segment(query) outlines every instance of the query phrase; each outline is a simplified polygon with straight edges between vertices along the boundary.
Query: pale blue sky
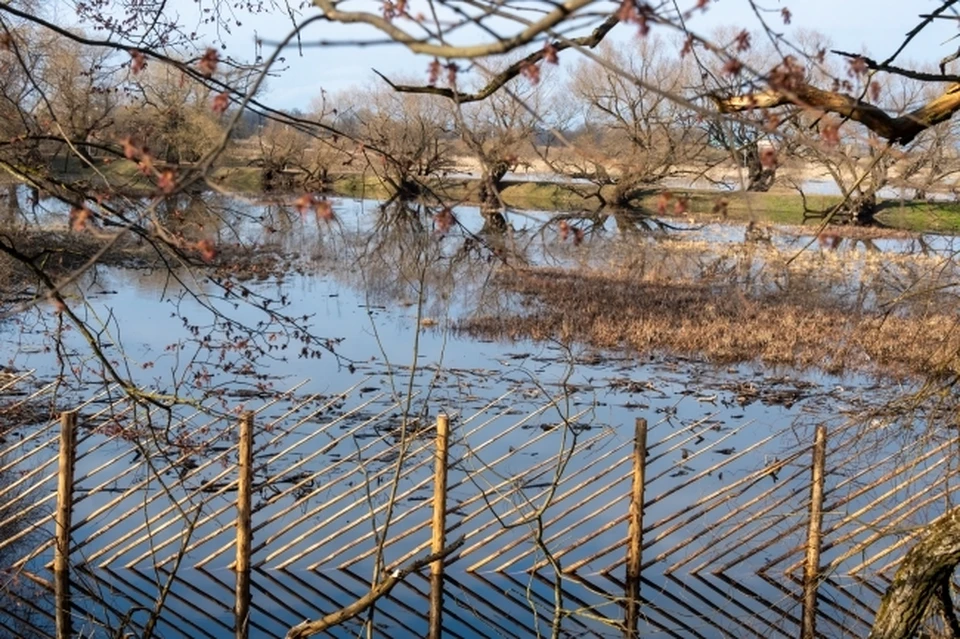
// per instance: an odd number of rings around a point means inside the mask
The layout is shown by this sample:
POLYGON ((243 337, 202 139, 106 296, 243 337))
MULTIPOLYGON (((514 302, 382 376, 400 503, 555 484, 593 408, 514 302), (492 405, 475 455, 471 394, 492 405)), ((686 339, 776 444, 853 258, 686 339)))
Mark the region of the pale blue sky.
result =
MULTIPOLYGON (((906 32, 918 23, 920 14, 936 8, 940 3, 933 0, 910 2, 890 0, 761 0, 762 5, 769 10, 769 23, 789 35, 799 29, 814 29, 827 35, 837 48, 866 53, 881 59, 891 54, 902 41, 906 32), (778 13, 785 6, 792 12, 792 25, 784 26, 778 13)), ((267 97, 271 103, 282 108, 305 107, 324 89, 332 93, 356 84, 378 82, 369 70, 374 67, 388 75, 426 78, 428 58, 415 56, 399 45, 366 47, 306 48, 302 54, 293 48, 285 53, 285 72, 269 81, 267 97)), ((255 37, 277 41, 290 31, 290 19, 281 15, 239 16, 244 24, 225 37, 229 53, 241 59, 255 56, 255 37)), ((899 60, 933 64, 960 46, 960 39, 949 41, 958 31, 957 22, 944 20, 931 27, 905 51, 899 60)), ((708 11, 695 17, 688 26, 707 35, 718 26, 735 25, 754 30, 759 26, 747 0, 713 0, 708 11)), ((364 27, 346 27, 317 22, 304 32, 304 42, 323 40, 366 39, 379 37, 377 31, 364 27)), ((194 0, 173 0, 170 4, 189 23, 195 23, 199 4, 194 0)), ((199 27, 198 44, 212 43, 217 35, 210 27, 199 27)), ((635 27, 622 25, 615 29, 614 38, 634 38, 635 27)), ((368 0, 353 0, 340 5, 348 8, 377 7, 368 0)), ((423 0, 410 0, 411 12, 416 12, 423 0)), ((695 5, 695 0, 682 0, 680 7, 695 5)), ((307 8, 304 16, 315 10, 307 8)))

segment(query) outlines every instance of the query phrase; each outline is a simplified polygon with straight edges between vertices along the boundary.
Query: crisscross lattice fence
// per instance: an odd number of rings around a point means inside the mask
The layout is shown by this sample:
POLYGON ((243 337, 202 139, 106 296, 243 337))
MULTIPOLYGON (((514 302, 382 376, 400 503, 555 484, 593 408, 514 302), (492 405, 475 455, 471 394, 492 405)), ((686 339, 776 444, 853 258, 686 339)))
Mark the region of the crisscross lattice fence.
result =
MULTIPOLYGON (((643 637, 797 637, 801 622, 810 507, 812 431, 792 425, 779 429, 735 416, 735 403, 686 422, 652 419, 644 442, 636 442, 633 424, 603 424, 590 405, 568 407, 566 393, 553 399, 517 386, 466 411, 434 400, 391 396, 369 381, 333 395, 247 392, 222 397, 218 404, 173 411, 133 403, 112 389, 77 405, 67 568, 69 603, 56 599, 55 557, 61 421, 25 417, 22 413, 52 392, 22 374, 0 383, 6 401, 0 452, 0 635, 56 637, 58 603, 74 631, 95 634, 108 627, 139 636, 225 637, 235 634, 239 431, 241 411, 252 410, 251 514, 249 560, 249 635, 282 636, 294 624, 338 610, 369 591, 379 556, 390 571, 431 553, 433 518, 436 414, 450 414, 450 432, 444 533, 448 542, 463 536, 463 544, 444 561, 442 621, 445 637, 529 636, 557 625, 564 636, 615 636, 624 633, 632 492, 638 459, 644 459, 642 547, 637 625, 643 637)), ((950 438, 894 437, 885 429, 850 425, 831 429, 827 448, 816 616, 820 636, 862 636, 917 526, 942 514, 952 496, 950 438)), ((411 574, 378 603, 373 623, 383 637, 428 636, 431 577, 426 569, 411 574)), ((328 631, 337 636, 356 633, 362 618, 328 631)))

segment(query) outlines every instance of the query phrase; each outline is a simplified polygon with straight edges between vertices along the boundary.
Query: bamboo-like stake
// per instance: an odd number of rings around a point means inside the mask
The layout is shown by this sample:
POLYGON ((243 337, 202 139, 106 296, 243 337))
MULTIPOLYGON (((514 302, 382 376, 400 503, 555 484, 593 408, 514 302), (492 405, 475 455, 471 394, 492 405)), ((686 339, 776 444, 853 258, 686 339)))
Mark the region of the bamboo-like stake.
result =
MULTIPOLYGON (((437 416, 436 431, 436 447, 432 528, 432 554, 442 553, 445 546, 447 474, 449 435, 449 419, 445 413, 437 416)), ((442 557, 432 562, 430 568, 431 591, 430 598, 429 639, 441 639, 442 629, 443 583, 444 560, 442 557)))
POLYGON ((804 577, 803 612, 801 631, 801 639, 815 639, 816 635, 815 627, 817 610, 816 601, 819 577, 819 570, 822 536, 821 531, 822 527, 826 454, 826 427, 820 424, 816 430, 813 453, 811 489, 811 497, 804 577))
POLYGON ((639 605, 642 556, 643 507, 647 444, 647 421, 643 418, 637 418, 635 424, 635 434, 633 458, 632 488, 628 519, 628 545, 627 549, 625 594, 626 600, 625 623, 625 635, 630 639, 638 639, 639 605))
POLYGON ((252 535, 251 530, 251 496, 253 477, 253 459, 252 455, 254 412, 246 412, 241 416, 238 453, 239 462, 238 473, 236 561, 236 584, 235 621, 236 639, 247 639, 248 635, 251 598, 250 593, 250 559, 252 535))
POLYGON ((74 410, 61 413, 60 419, 61 427, 59 458, 56 521, 56 540, 54 562, 55 594, 55 625, 57 639, 70 639, 72 635, 72 625, 70 605, 70 566, 69 559, 72 519, 72 505, 76 451, 76 436, 77 414, 74 410))

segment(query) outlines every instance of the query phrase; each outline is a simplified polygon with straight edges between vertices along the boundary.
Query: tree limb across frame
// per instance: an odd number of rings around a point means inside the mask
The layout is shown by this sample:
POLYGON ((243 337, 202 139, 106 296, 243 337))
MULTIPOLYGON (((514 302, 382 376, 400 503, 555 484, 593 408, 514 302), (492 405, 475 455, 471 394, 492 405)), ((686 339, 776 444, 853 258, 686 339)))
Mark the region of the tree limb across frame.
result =
POLYGON ((375 69, 373 71, 397 92, 436 95, 450 99, 462 104, 481 101, 489 97, 510 81, 522 73, 527 66, 541 62, 551 50, 553 54, 574 47, 595 48, 620 21, 618 14, 612 14, 589 34, 581 37, 552 42, 550 46, 538 50, 522 58, 491 78, 485 86, 473 93, 462 93, 453 88, 425 85, 417 86, 396 84, 375 69))
POLYGON ((711 97, 721 113, 734 113, 758 109, 769 109, 784 105, 791 105, 831 112, 861 123, 879 136, 893 143, 908 144, 924 130, 949 119, 960 109, 960 83, 953 83, 946 88, 943 94, 931 100, 922 106, 902 116, 894 117, 879 107, 846 94, 820 89, 804 83, 798 83, 787 90, 771 89, 756 93, 724 97, 715 95, 711 97))
POLYGON ((405 46, 415 53, 431 55, 436 57, 470 59, 508 53, 533 41, 542 34, 574 17, 579 12, 598 0, 568 0, 556 4, 550 3, 554 8, 513 36, 500 38, 491 42, 459 45, 442 42, 431 42, 415 36, 397 26, 390 20, 380 15, 361 11, 357 12, 340 11, 337 7, 338 3, 334 0, 312 0, 312 4, 319 8, 328 21, 346 24, 365 24, 376 28, 392 40, 405 46))
POLYGON ((376 603, 379 599, 387 595, 398 583, 411 574, 439 559, 445 558, 460 548, 465 543, 465 537, 461 537, 440 551, 429 555, 415 561, 403 568, 396 569, 385 579, 353 603, 318 620, 308 620, 294 626, 286 633, 286 639, 305 639, 325 631, 363 613, 376 603))

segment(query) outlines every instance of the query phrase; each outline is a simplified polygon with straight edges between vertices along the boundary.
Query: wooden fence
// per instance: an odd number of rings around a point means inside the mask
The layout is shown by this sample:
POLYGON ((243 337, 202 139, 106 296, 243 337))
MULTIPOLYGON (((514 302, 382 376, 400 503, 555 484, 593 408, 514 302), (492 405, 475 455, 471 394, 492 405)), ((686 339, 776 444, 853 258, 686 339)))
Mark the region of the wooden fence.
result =
MULTIPOLYGON (((361 384, 340 394, 299 396, 296 389, 256 400, 241 413, 201 410, 173 417, 104 392, 53 420, 7 436, 0 448, 0 557, 4 562, 0 632, 45 637, 87 636, 107 626, 138 636, 244 637, 281 635, 305 619, 318 619, 349 606, 419 559, 457 549, 404 578, 370 611, 325 631, 327 635, 352 636, 365 620, 382 636, 532 636, 534 629, 557 630, 561 636, 708 637, 734 633, 756 637, 861 636, 915 529, 941 512, 951 497, 951 438, 922 437, 893 443, 853 425, 828 429, 759 431, 746 421, 732 428, 712 415, 680 425, 638 417, 632 428, 584 421, 589 408, 563 415, 555 397, 523 410, 513 391, 485 402, 469 414, 421 411, 412 418, 405 398, 398 399, 361 384), (877 441, 864 456, 864 444, 872 435, 877 441)), ((22 405, 47 391, 39 389, 12 406, 22 405)))

